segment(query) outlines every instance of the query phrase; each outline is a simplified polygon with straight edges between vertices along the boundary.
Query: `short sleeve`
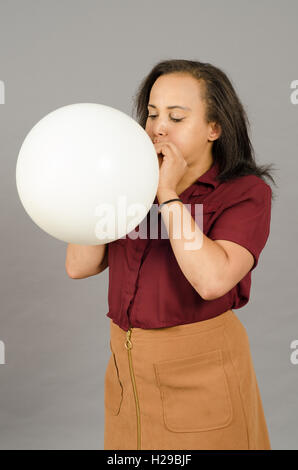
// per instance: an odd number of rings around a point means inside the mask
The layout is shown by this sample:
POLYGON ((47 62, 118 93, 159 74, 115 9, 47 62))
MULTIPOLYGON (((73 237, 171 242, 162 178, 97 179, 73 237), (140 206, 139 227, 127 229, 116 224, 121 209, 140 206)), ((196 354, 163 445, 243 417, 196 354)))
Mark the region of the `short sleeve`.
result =
POLYGON ((240 196, 238 201, 234 201, 224 209, 215 221, 210 230, 207 236, 213 240, 228 240, 236 243, 244 247, 250 251, 254 257, 254 264, 251 271, 257 266, 259 256, 267 241, 270 232, 271 210, 271 201, 272 191, 270 186, 264 182, 260 182, 248 189, 240 196))

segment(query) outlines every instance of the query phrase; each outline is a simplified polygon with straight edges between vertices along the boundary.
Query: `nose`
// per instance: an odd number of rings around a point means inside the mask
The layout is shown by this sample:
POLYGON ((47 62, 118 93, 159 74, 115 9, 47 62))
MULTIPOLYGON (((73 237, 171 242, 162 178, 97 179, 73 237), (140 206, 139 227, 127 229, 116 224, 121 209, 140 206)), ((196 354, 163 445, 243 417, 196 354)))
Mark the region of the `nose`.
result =
POLYGON ((161 139, 159 138, 164 138, 167 134, 167 130, 165 125, 163 124, 155 124, 152 128, 152 134, 154 139, 154 143, 159 141, 161 139))

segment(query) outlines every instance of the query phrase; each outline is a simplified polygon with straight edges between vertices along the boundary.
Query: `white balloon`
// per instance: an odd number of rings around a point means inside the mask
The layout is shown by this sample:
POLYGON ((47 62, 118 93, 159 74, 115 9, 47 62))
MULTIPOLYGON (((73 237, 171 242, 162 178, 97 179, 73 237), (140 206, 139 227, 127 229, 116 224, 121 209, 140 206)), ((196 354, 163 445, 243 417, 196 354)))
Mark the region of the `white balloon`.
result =
POLYGON ((16 168, 16 183, 19 196, 25 210, 34 222, 42 229, 53 237, 66 242, 87 245, 96 245, 106 243, 122 237, 135 228, 146 216, 151 207, 156 195, 159 178, 159 165, 155 148, 150 138, 142 126, 125 113, 109 106, 93 103, 78 103, 62 107, 46 115, 33 127, 24 140, 18 156, 16 168))

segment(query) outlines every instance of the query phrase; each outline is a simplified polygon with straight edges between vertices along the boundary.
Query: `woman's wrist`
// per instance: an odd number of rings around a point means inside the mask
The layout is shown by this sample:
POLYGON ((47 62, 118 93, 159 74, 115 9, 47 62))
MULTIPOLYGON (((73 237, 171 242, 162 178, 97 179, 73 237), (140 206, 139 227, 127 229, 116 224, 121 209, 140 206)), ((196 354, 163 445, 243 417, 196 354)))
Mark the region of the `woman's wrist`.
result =
POLYGON ((175 202, 176 202, 180 203, 179 202, 183 204, 182 200, 180 198, 176 198, 172 199, 165 201, 160 205, 159 204, 158 212, 161 212, 161 209, 166 206, 175 202))
POLYGON ((160 205, 164 202, 170 199, 179 198, 179 197, 176 191, 171 189, 166 188, 158 190, 157 195, 157 197, 159 205, 160 205))

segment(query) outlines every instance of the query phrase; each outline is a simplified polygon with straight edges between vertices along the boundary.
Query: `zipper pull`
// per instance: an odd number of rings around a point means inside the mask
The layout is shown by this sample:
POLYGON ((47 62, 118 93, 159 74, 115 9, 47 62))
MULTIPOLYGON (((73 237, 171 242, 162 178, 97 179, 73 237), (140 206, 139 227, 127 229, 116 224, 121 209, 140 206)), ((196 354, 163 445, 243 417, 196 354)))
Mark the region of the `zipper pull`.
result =
POLYGON ((126 339, 125 346, 127 350, 128 348, 128 350, 132 348, 132 344, 131 339, 130 341, 132 331, 132 327, 130 327, 127 332, 126 335, 126 339))

